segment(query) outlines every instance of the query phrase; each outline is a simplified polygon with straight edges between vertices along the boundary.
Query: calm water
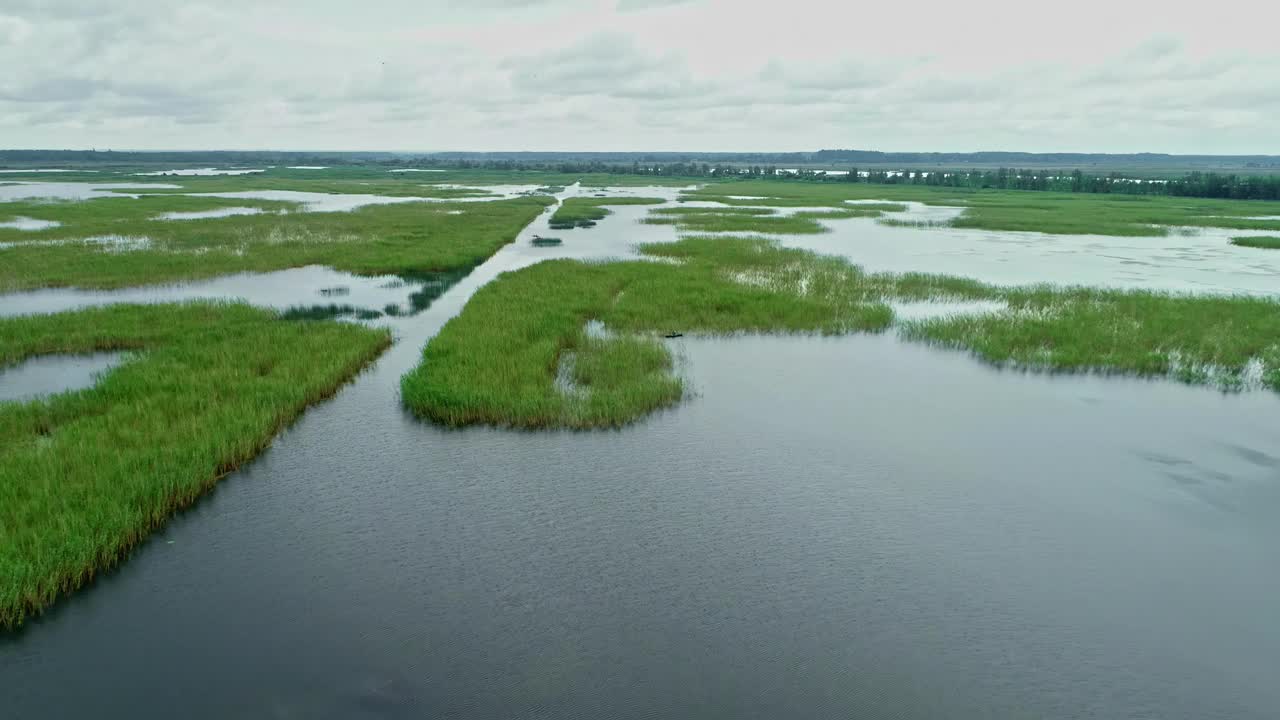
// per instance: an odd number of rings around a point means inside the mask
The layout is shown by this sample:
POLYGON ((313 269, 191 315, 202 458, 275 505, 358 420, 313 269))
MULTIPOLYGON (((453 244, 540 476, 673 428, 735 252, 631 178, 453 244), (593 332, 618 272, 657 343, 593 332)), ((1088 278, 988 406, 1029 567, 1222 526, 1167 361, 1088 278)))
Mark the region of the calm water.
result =
POLYGON ((531 232, 546 234, 545 217, 416 317, 388 319, 400 342, 334 399, 312 409, 266 453, 144 544, 123 567, 0 644, 0 694, 11 717, 480 718, 1274 718, 1280 710, 1280 625, 1274 603, 1280 592, 1280 396, 1269 393, 1230 395, 1163 382, 997 372, 964 356, 877 336, 672 341, 697 397, 621 432, 525 433, 488 429, 444 431, 406 417, 395 394, 399 377, 417 362, 422 345, 484 281, 552 254, 625 255, 633 234, 670 227, 635 225, 645 208, 622 208, 594 230, 562 232, 563 248, 533 248, 524 241, 531 232))
POLYGON ((94 384, 98 375, 123 362, 127 354, 116 351, 75 355, 50 355, 31 358, 15 366, 0 367, 0 402, 13 401, 22 402, 53 393, 86 388, 94 384))

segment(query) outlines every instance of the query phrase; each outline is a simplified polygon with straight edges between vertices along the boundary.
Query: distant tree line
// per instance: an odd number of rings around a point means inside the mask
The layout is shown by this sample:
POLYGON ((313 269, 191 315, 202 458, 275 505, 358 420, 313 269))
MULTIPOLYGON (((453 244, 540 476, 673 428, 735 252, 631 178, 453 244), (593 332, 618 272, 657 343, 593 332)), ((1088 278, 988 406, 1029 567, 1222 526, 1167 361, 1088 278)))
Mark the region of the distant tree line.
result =
MULTIPOLYGON (((378 152, 312 152, 232 151, 136 152, 41 150, 0 150, 0 168, 10 164, 91 165, 126 165, 136 163, 208 164, 215 165, 310 164, 516 171, 555 171, 567 174, 606 173, 689 178, 774 178, 811 182, 849 182, 1086 193, 1177 196, 1234 199, 1280 200, 1280 175, 1241 174, 1193 171, 1179 177, 1141 178, 1118 172, 1100 173, 1081 170, 1021 169, 1007 167, 980 169, 860 169, 855 165, 842 172, 807 169, 804 164, 823 159, 830 167, 836 159, 862 158, 868 162, 881 163, 897 159, 930 162, 974 162, 998 159, 1058 159, 1065 163, 1104 160, 1112 163, 1128 159, 1155 165, 1165 161, 1212 160, 1221 156, 1116 155, 1001 153, 887 153, 847 150, 827 150, 811 153, 568 153, 562 152, 405 154, 378 152)), ((1256 166, 1273 167, 1277 157, 1249 156, 1256 166)))
POLYGON ((809 182, 847 182, 877 184, 899 184, 973 189, 993 189, 1129 195, 1165 195, 1208 198, 1264 200, 1280 200, 1280 175, 1238 175, 1196 171, 1174 178, 1137 178, 1117 173, 1103 175, 1087 173, 1081 170, 1054 170, 1003 168, 984 170, 861 170, 854 166, 845 171, 829 171, 800 168, 781 168, 772 164, 737 165, 685 162, 617 164, 599 160, 575 162, 457 159, 445 161, 434 159, 427 163, 419 162, 408 163, 446 169, 464 169, 518 171, 552 171, 568 174, 606 173, 693 178, 771 178, 809 182))

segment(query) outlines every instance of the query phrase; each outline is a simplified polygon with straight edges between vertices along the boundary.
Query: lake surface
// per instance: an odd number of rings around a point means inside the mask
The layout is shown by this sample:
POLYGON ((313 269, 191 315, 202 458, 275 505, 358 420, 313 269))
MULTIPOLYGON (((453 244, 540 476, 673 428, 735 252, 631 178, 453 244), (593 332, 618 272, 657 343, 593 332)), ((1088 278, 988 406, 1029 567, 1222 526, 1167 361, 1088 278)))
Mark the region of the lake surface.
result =
POLYGON ((620 207, 594 230, 558 231, 563 247, 533 248, 531 234, 547 234, 546 216, 414 317, 384 318, 399 342, 335 398, 310 410, 260 457, 146 542, 123 566, 0 643, 0 693, 13 717, 588 718, 1275 718, 1280 707, 1280 628, 1275 607, 1280 581, 1280 396, 1270 393, 1225 394, 1166 382, 998 372, 959 353, 899 342, 893 335, 672 340, 695 397, 622 431, 528 433, 483 428, 448 431, 414 420, 398 404, 398 378, 417 363, 423 345, 479 287, 500 273, 552 256, 621 257, 637 241, 675 239, 671 227, 638 225, 648 207, 620 207))

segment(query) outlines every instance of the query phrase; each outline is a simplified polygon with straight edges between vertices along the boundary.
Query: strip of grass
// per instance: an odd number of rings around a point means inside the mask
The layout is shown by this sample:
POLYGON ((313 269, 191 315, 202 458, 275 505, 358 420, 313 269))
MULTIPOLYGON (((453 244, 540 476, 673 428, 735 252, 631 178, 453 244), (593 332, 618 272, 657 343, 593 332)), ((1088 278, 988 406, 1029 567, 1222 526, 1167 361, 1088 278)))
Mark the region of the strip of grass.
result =
MULTIPOLYGON (((154 214, 176 208, 207 208, 212 198, 164 197, 160 198, 106 198, 75 203, 0 205, 0 209, 40 219, 67 220, 67 226, 34 233, 11 231, 0 239, 32 240, 33 236, 59 241, 20 245, 0 250, 0 293, 43 287, 110 288, 204 278, 239 272, 276 270, 315 264, 364 275, 417 273, 471 268, 514 239, 553 199, 543 196, 477 203, 410 203, 366 206, 350 212, 244 215, 196 221, 153 221, 154 214), (127 251, 76 241, 96 234, 149 238, 150 243, 141 249, 127 251)), ((259 205, 253 202, 221 200, 224 204, 259 205)))
POLYGON ((1183 296, 1156 292, 1077 289, 1030 288, 1002 291, 1010 310, 996 314, 942 318, 907 323, 903 336, 952 348, 966 349, 990 363, 1064 372, 1095 372, 1176 378, 1192 384, 1211 384, 1226 389, 1240 388, 1253 373, 1263 385, 1280 391, 1280 303, 1267 299, 1241 297, 1183 296))
POLYGON ((662 225, 675 225, 679 231, 702 233, 747 232, 773 234, 816 234, 825 232, 829 230, 811 217, 803 217, 799 215, 786 216, 694 213, 682 215, 678 214, 645 217, 642 221, 647 224, 662 225))
POLYGON ((1280 249, 1280 237, 1261 237, 1253 236, 1251 237, 1235 237, 1230 240, 1230 244, 1244 247, 1267 249, 1280 249))
POLYGON ((620 198, 574 197, 565 200, 549 220, 549 224, 552 229, 571 229, 577 227, 591 227, 610 213, 606 206, 662 204, 663 200, 659 198, 630 197, 620 198))
POLYGON ((776 214, 776 210, 766 207, 668 207, 664 208, 657 208, 650 211, 650 216, 672 216, 681 218, 702 215, 761 216, 767 216, 776 214))
POLYGON ((454 184, 445 178, 434 176, 427 178, 408 178, 391 175, 366 180, 309 174, 304 171, 291 171, 284 175, 263 174, 204 176, 158 176, 113 178, 112 182, 133 182, 154 183, 157 187, 121 189, 119 193, 165 195, 193 193, 212 193, 279 190, 337 194, 369 194, 399 197, 418 197, 443 199, 484 197, 494 194, 485 188, 441 186, 454 184), (178 185, 178 188, 158 187, 160 185, 178 185))
POLYGON ((968 208, 951 226, 993 230, 1028 231, 1062 234, 1094 234, 1124 236, 1156 236, 1168 234, 1168 227, 1185 226, 1280 231, 1280 222, 1255 218, 1275 214, 1274 202, 1194 199, 1156 196, 1099 195, 995 190, 974 190, 900 185, 874 185, 862 183, 808 183, 767 181, 724 182, 686 193, 688 199, 719 201, 727 204, 790 207, 848 207, 847 200, 917 201, 933 205, 956 206, 968 208), (754 196, 766 199, 736 199, 729 196, 754 196))
POLYGON ((970 280, 926 275, 868 274, 840 259, 782 247, 769 239, 695 236, 676 242, 642 246, 641 252, 670 262, 631 261, 595 264, 566 260, 550 261, 504 275, 477 292, 461 314, 450 321, 426 347, 422 364, 402 378, 402 399, 419 416, 449 426, 490 424, 532 429, 552 427, 589 428, 621 426, 680 399, 682 386, 670 373, 670 359, 654 333, 817 332, 831 334, 886 329, 893 317, 883 298, 990 297, 995 290, 970 280), (564 393, 555 385, 561 363, 571 352, 575 356, 573 379, 585 393, 564 393), (581 330, 589 320, 600 320, 616 334, 608 338, 589 338, 581 330))
POLYGON ((177 305, 119 306, 46 316, 31 316, 0 320, 0 367, 42 354, 119 350, 137 351, 136 357, 107 373, 95 387, 25 403, 0 403, 0 627, 12 627, 121 560, 135 545, 231 471, 256 455, 309 405, 324 399, 390 345, 389 333, 352 324, 281 320, 276 314, 241 304, 194 303, 177 305))
POLYGON ((748 232, 772 234, 815 234, 829 231, 817 220, 845 219, 859 217, 880 217, 881 211, 875 209, 844 207, 836 207, 828 209, 798 211, 786 216, 776 215, 776 210, 766 207, 729 207, 720 208, 710 207, 683 207, 654 209, 642 222, 655 225, 674 225, 681 231, 704 233, 748 232))

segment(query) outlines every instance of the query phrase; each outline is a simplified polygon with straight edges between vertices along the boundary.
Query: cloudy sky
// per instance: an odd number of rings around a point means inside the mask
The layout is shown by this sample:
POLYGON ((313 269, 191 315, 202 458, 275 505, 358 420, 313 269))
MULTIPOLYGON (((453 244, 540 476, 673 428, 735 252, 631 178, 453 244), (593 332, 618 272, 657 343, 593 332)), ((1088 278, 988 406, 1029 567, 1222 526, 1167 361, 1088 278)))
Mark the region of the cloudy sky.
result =
POLYGON ((845 0, 289 0, 242 2, 2 0, 0 9, 0 147, 153 149, 580 150, 806 150, 824 148, 963 151, 992 150, 1280 154, 1280 45, 1275 34, 1280 5, 1259 0, 1217 0, 1209 5, 1181 0, 1076 0, 1066 3, 990 0, 861 3, 845 0))

